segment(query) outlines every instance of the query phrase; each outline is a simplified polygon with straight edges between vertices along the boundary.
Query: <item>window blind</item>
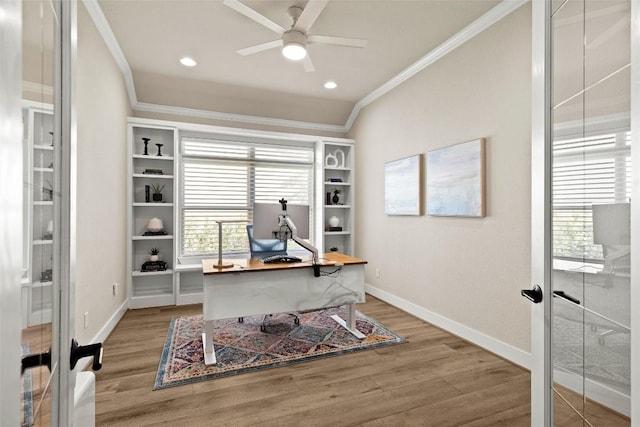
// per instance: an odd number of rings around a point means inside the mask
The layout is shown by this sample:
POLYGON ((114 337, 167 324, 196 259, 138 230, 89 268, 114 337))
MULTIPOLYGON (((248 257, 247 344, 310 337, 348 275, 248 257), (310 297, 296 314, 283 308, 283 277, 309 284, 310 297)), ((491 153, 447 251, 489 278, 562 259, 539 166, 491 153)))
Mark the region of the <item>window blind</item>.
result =
POLYGON ((244 253, 249 252, 246 229, 246 225, 253 222, 253 203, 275 203, 283 197, 291 204, 307 204, 312 212, 314 147, 269 143, 241 142, 183 137, 181 149, 181 256, 189 256, 218 254, 218 229, 217 220, 228 221, 223 224, 223 253, 244 253))
POLYGON ((599 260, 603 259, 602 246, 593 243, 593 229, 592 206, 598 204, 629 202, 631 179, 630 144, 630 132, 600 134, 593 136, 560 140, 554 141, 553 146, 553 247, 554 256, 561 258, 599 260))

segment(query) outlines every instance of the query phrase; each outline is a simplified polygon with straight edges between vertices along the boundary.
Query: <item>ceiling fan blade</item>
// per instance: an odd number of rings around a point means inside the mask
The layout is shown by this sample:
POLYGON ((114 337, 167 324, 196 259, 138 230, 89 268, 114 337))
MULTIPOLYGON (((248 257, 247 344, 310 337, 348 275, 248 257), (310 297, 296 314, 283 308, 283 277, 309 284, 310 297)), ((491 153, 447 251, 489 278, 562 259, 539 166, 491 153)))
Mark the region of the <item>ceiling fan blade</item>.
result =
POLYGON ((286 29, 250 8, 237 0, 224 0, 223 4, 231 8, 245 16, 266 27, 279 34, 283 34, 286 30, 286 29))
POLYGON ((296 23, 295 28, 307 33, 327 4, 329 0, 309 0, 303 11, 298 19, 296 23))
POLYGON ((283 41, 280 39, 256 45, 238 50, 237 52, 242 55, 245 56, 263 51, 278 47, 283 45, 283 41))
POLYGON ((315 68, 310 58, 308 52, 307 54, 303 60, 303 65, 306 72, 314 72, 315 70, 315 68))
POLYGON ((308 35, 307 38, 308 43, 336 45, 339 46, 363 48, 367 45, 367 40, 361 39, 338 37, 327 36, 319 35, 308 35))

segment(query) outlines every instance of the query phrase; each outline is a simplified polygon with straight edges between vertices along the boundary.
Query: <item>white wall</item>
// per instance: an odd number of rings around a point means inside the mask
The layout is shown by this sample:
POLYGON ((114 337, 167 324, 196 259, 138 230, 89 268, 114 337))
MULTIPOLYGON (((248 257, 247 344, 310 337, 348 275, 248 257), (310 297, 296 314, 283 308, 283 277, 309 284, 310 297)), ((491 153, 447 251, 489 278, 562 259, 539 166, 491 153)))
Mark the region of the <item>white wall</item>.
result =
POLYGON ((84 7, 80 1, 78 10, 77 118, 78 122, 77 228, 76 339, 83 344, 91 341, 118 311, 126 298, 126 181, 127 177, 126 164, 127 118, 131 113, 122 75, 84 7), (112 296, 112 285, 115 281, 121 285, 118 296, 112 296), (84 329, 83 314, 89 312, 89 327, 84 329))
POLYGON ((409 302, 421 311, 432 313, 499 342, 528 353, 530 348, 530 306, 520 295, 520 289, 530 287, 530 150, 531 20, 530 5, 526 5, 362 110, 348 136, 356 140, 356 181, 358 188, 356 199, 356 255, 368 260, 366 282, 393 298, 409 302), (418 217, 385 216, 384 211, 384 163, 392 160, 475 139, 481 137, 487 138, 486 163, 487 216, 481 219, 422 216, 418 217), (375 277, 375 269, 380 269, 380 278, 375 277))

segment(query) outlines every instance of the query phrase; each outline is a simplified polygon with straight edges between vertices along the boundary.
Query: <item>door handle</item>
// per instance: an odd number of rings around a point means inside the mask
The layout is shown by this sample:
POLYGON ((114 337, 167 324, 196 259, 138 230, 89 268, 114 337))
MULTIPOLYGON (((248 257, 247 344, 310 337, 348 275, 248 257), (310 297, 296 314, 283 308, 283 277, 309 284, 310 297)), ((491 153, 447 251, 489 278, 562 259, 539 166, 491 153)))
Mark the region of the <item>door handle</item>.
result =
POLYGON ((564 299, 577 305, 580 305, 580 300, 567 294, 563 291, 553 291, 553 293, 554 297, 558 297, 564 299))
POLYGON ((24 374, 25 369, 28 369, 39 366, 47 366, 50 372, 51 370, 51 358, 50 349, 47 351, 39 354, 35 354, 22 357, 21 362, 21 374, 24 374))
POLYGON ((534 303, 540 303, 543 299, 543 293, 542 288, 538 285, 534 285, 532 289, 525 289, 521 290, 521 295, 528 299, 534 303))
POLYGON ((76 365, 79 360, 85 357, 89 357, 93 356, 92 370, 96 371, 101 370, 102 364, 103 348, 102 343, 98 343, 84 346, 80 346, 75 339, 72 339, 71 351, 70 356, 70 368, 74 369, 76 365))

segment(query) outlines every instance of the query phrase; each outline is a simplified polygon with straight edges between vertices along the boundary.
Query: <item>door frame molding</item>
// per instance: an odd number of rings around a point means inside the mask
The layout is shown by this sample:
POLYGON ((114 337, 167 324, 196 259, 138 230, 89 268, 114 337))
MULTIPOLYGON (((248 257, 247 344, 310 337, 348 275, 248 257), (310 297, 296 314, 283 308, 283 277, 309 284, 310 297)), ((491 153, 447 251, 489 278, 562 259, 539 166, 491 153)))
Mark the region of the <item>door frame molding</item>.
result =
POLYGON ((552 364, 550 351, 551 345, 551 252, 552 248, 551 231, 551 131, 552 127, 551 114, 551 0, 532 1, 532 52, 531 151, 532 160, 531 179, 531 286, 538 284, 543 289, 543 299, 540 304, 531 304, 531 427, 553 427, 552 364))
POLYGON ((631 276, 630 286, 631 290, 631 318, 630 323, 631 331, 631 424, 635 427, 640 426, 640 172, 640 25, 640 3, 632 0, 631 5, 631 110, 631 165, 632 169, 631 198, 636 203, 631 203, 631 276))

